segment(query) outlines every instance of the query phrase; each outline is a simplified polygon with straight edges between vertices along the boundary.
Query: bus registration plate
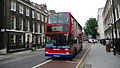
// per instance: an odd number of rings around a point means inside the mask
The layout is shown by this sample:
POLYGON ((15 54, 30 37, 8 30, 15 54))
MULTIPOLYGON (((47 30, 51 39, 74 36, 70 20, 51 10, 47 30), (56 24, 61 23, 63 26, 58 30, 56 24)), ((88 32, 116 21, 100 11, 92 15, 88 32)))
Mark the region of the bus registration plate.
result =
POLYGON ((60 57, 60 55, 52 55, 55 57, 60 57))

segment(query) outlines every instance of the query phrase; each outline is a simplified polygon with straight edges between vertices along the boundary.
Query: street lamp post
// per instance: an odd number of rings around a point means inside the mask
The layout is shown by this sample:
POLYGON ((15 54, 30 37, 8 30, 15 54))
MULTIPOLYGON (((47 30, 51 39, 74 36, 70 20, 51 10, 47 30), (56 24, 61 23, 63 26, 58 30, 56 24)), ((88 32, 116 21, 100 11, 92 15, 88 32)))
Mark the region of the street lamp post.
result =
POLYGON ((113 24, 111 22, 111 27, 112 39, 113 51, 114 55, 116 55, 116 52, 114 40, 113 28, 113 24))

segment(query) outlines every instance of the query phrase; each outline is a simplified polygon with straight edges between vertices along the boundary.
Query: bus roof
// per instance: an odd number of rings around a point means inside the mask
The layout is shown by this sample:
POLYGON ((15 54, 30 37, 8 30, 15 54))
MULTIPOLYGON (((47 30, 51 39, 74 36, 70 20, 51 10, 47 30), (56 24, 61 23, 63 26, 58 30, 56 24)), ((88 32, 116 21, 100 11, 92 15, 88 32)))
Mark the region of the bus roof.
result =
POLYGON ((47 14, 50 15, 60 13, 67 13, 72 14, 69 12, 58 12, 54 13, 47 14))

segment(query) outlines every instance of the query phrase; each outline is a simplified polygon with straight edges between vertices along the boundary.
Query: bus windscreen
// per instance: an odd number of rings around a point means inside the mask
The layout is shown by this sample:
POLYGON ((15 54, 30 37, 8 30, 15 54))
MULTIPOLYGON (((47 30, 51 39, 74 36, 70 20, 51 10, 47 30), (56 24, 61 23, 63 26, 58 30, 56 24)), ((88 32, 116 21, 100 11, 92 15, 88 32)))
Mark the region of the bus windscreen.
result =
POLYGON ((69 38, 69 34, 49 34, 51 35, 46 35, 46 44, 51 44, 49 43, 61 46, 68 46, 69 41, 68 43, 69 38))

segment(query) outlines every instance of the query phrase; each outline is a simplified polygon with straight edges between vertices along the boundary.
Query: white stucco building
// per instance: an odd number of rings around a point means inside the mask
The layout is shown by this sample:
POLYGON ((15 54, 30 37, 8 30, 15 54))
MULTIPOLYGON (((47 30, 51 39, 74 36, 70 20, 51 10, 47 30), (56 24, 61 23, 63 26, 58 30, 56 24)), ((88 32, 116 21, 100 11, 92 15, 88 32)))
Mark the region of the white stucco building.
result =
POLYGON ((99 35, 98 39, 104 39, 105 37, 104 32, 103 19, 102 15, 104 8, 98 8, 98 11, 97 16, 98 14, 97 18, 98 28, 97 27, 99 35))

